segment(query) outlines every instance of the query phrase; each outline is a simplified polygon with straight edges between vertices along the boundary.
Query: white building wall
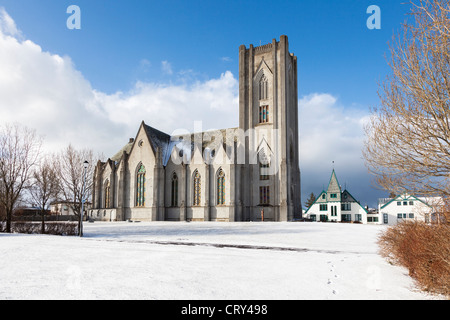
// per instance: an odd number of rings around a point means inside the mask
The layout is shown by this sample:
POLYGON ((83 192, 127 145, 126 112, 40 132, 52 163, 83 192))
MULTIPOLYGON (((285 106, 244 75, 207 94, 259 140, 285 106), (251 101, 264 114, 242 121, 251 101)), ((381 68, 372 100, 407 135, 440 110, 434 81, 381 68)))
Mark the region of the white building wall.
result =
POLYGON ((381 224, 394 225, 405 220, 413 220, 427 222, 429 221, 428 218, 432 211, 431 207, 419 200, 403 199, 395 199, 383 207, 382 205, 379 205, 379 217, 381 224))
POLYGON ((350 210, 342 210, 341 206, 342 202, 337 202, 317 203, 312 205, 310 209, 307 211, 306 218, 311 219, 315 214, 316 221, 320 221, 320 215, 326 215, 327 221, 338 222, 360 222, 367 225, 367 213, 365 209, 355 202, 350 202, 350 210), (319 206, 325 204, 327 205, 327 211, 321 211, 319 206), (346 217, 342 215, 349 215, 346 217))

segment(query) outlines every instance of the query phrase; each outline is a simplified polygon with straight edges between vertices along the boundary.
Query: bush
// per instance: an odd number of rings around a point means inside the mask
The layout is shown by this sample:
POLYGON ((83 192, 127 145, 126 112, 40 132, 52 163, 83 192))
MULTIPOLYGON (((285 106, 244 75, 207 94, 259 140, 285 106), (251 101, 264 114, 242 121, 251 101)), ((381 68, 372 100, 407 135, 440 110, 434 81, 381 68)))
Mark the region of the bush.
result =
POLYGON ((428 225, 422 222, 417 222, 405 221, 387 229, 379 238, 380 254, 393 264, 397 264, 406 267, 409 271, 410 276, 414 278, 422 289, 431 292, 450 296, 450 226, 446 224, 434 225, 428 225))
MULTIPOLYGON (((78 235, 78 222, 45 222, 45 234, 55 235, 70 236, 78 235)), ((41 232, 42 224, 39 222, 12 222, 11 231, 15 233, 32 234, 40 234, 41 232)), ((6 222, 0 222, 0 232, 6 232, 5 228, 6 222)))

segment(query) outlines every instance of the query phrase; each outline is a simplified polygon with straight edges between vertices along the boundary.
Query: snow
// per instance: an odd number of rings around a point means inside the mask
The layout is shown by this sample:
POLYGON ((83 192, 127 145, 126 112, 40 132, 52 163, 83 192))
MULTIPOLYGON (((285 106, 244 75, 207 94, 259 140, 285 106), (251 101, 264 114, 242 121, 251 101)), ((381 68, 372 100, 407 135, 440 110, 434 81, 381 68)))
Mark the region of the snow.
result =
POLYGON ((168 299, 172 300, 225 299, 267 300, 340 299, 443 299, 419 291, 405 268, 391 265, 378 255, 376 241, 384 226, 347 224, 289 222, 261 222, 97 222, 84 224, 85 238, 38 235, 0 234, 0 299, 168 299))

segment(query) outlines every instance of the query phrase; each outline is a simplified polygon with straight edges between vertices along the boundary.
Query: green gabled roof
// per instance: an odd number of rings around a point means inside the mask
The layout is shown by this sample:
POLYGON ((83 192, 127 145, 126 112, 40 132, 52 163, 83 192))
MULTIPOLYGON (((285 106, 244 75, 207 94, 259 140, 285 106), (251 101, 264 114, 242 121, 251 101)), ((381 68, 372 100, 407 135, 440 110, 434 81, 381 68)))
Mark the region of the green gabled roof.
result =
MULTIPOLYGON (((356 201, 354 202, 350 202, 352 203, 356 203, 365 211, 366 211, 367 214, 368 212, 368 210, 360 204, 360 202, 356 200, 356 199, 346 188, 343 192, 343 193, 346 192, 356 201)), ((343 200, 342 202, 344 202, 343 200)))
POLYGON ((317 201, 321 198, 322 194, 324 194, 325 193, 326 195, 326 191, 322 191, 313 203, 312 205, 311 203, 311 206, 306 210, 304 214, 307 214, 309 210, 313 207, 314 204, 316 204, 317 201))
POLYGON ((379 208, 382 209, 388 205, 395 201, 408 201, 412 199, 414 199, 423 203, 429 207, 431 207, 429 204, 420 199, 415 196, 405 193, 404 193, 397 196, 379 208))

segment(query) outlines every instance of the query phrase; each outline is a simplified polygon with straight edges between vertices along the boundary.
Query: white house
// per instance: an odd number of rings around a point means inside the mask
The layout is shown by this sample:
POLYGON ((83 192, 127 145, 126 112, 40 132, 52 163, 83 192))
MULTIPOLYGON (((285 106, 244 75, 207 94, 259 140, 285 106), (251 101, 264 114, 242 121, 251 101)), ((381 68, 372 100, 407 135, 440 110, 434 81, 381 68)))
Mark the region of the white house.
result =
POLYGON ((439 197, 417 197, 406 193, 404 193, 394 198, 383 198, 378 200, 378 210, 381 224, 394 225, 401 221, 408 220, 416 220, 428 223, 430 222, 437 205, 443 200, 439 197))
POLYGON ((334 169, 333 169, 327 190, 322 191, 313 204, 308 209, 305 213, 305 217, 314 221, 356 222, 366 224, 367 224, 367 210, 352 196, 348 190, 342 191, 337 179, 334 169))
MULTIPOLYGON (((71 216, 75 215, 73 208, 73 202, 65 201, 57 201, 50 204, 50 213, 54 215, 71 216)), ((91 206, 91 202, 86 202, 85 205, 84 214, 86 214, 88 209, 89 210, 91 206)))

